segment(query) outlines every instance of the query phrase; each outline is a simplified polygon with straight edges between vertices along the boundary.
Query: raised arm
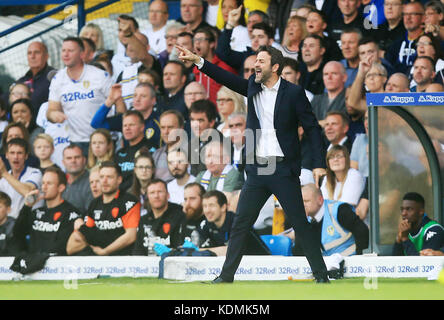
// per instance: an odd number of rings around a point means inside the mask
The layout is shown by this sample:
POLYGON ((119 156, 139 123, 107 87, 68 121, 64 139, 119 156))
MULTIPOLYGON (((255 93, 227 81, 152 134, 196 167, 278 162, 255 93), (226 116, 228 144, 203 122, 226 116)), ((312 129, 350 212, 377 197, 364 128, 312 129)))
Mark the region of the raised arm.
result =
POLYGON ((352 85, 350 88, 349 93, 347 100, 347 104, 352 108, 360 112, 365 112, 367 107, 365 102, 363 86, 364 86, 365 77, 371 66, 371 63, 367 61, 361 61, 359 64, 358 72, 352 85))
POLYGON ((238 25, 242 7, 242 4, 239 8, 231 10, 229 14, 228 20, 223 31, 221 33, 218 39, 216 51, 217 56, 232 67, 236 69, 241 69, 242 67, 245 56, 243 52, 236 51, 232 50, 230 45, 233 29, 238 25))
POLYGON ((179 52, 179 58, 183 61, 190 61, 194 63, 199 69, 201 71, 206 74, 217 82, 244 96, 248 96, 248 80, 244 79, 209 62, 205 60, 199 56, 193 53, 189 50, 180 46, 176 45, 176 47, 179 52))

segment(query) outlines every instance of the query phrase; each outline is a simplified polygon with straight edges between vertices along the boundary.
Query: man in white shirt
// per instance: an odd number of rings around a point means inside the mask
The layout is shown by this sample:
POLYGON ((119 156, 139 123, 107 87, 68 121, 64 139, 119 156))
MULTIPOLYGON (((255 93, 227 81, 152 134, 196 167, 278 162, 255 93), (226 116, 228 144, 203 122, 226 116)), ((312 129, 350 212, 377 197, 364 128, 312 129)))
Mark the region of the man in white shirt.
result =
POLYGON ((195 177, 189 174, 189 164, 186 153, 182 150, 177 149, 172 151, 168 152, 168 167, 170 174, 175 178, 167 184, 168 192, 170 195, 169 201, 182 205, 184 201, 184 189, 187 184, 195 181, 195 177))
POLYGON ((312 111, 310 104, 301 87, 294 85, 280 77, 283 65, 283 55, 279 50, 269 46, 259 47, 255 67, 255 75, 246 80, 214 65, 188 50, 176 46, 180 52, 179 59, 193 61, 201 71, 238 93, 248 97, 248 114, 247 129, 253 132, 254 138, 246 141, 253 144, 253 158, 247 153, 247 160, 254 160, 246 166, 248 174, 240 195, 237 211, 229 241, 226 258, 221 273, 212 283, 217 284, 227 282, 233 282, 235 273, 241 261, 246 237, 261 209, 272 193, 276 195, 295 229, 301 236, 305 254, 313 272, 314 277, 318 283, 328 283, 327 269, 319 248, 315 241, 315 235, 306 220, 298 176, 300 171, 300 150, 298 128, 293 124, 300 122, 306 133, 312 150, 314 181, 318 182, 320 176, 325 174, 325 162, 322 150, 321 129, 312 111))
POLYGON ((52 80, 49 91, 49 104, 47 114, 48 120, 55 123, 62 123, 66 120, 68 124, 68 129, 70 141, 79 144, 85 152, 87 155, 90 136, 93 133, 94 129, 90 124, 94 115, 101 105, 105 102, 112 84, 112 80, 107 72, 93 66, 85 64, 82 60, 84 52, 83 42, 79 38, 69 37, 63 41, 62 48, 62 59, 66 67, 58 71, 52 80))
POLYGON ((166 42, 165 38, 166 32, 166 26, 169 16, 167 3, 161 0, 156 0, 151 2, 149 6, 148 18, 150 25, 142 33, 146 35, 149 40, 150 49, 156 56, 162 51, 166 50, 166 42))
MULTIPOLYGON (((29 154, 29 147, 26 140, 19 138, 14 138, 9 141, 6 146, 6 157, 10 164, 11 168, 8 172, 5 165, 0 157, 0 173, 1 177, 0 182, 0 191, 2 191, 9 195, 12 201, 9 216, 17 218, 24 204, 25 196, 34 189, 38 189, 41 185, 42 179, 42 175, 39 169, 25 166, 25 161, 29 154)), ((41 202, 40 202, 35 205, 40 206, 41 202)))

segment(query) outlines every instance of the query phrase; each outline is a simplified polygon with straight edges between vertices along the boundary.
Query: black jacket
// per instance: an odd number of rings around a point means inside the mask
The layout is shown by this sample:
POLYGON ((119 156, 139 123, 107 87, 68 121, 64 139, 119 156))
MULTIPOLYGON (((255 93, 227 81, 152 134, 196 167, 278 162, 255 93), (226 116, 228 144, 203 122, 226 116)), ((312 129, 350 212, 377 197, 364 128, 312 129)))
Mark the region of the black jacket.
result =
MULTIPOLYGON (((302 87, 281 79, 276 99, 274 115, 274 126, 276 130, 276 134, 279 144, 286 159, 285 164, 275 173, 281 175, 294 175, 299 176, 301 168, 301 149, 298 132, 298 124, 300 123, 304 129, 308 140, 313 149, 312 158, 313 168, 325 168, 325 158, 324 153, 321 148, 322 144, 321 129, 313 113, 309 102, 302 87)), ((247 129, 253 130, 254 142, 254 148, 256 148, 256 142, 258 138, 258 134, 257 130, 261 128, 255 108, 253 97, 262 90, 261 84, 255 82, 255 76, 254 74, 247 80, 215 66, 206 60, 200 70, 220 83, 248 98, 247 124, 246 125, 247 129)), ((246 172, 257 172, 257 163, 250 164, 246 163, 246 172)), ((247 159, 251 159, 251 155, 249 155, 247 149, 247 159)))

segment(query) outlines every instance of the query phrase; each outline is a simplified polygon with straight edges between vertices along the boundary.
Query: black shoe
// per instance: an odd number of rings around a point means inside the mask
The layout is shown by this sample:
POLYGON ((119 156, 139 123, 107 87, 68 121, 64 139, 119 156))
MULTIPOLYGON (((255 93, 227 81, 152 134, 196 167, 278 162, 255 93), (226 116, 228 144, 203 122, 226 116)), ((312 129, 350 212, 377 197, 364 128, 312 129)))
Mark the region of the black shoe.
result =
POLYGON ((316 280, 316 283, 330 283, 330 279, 329 281, 328 276, 324 277, 322 277, 314 279, 316 280))
POLYGON ((211 281, 211 284, 229 283, 231 283, 234 281, 228 281, 224 279, 219 276, 220 277, 218 277, 211 281))

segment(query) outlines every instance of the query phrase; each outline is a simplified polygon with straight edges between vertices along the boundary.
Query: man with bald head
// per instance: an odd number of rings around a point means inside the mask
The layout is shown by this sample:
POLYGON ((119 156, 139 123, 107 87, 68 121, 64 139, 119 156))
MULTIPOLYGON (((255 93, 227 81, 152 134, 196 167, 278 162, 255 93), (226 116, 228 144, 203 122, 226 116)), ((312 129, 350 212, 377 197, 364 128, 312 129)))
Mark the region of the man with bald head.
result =
POLYGON ((346 112, 345 99, 345 85, 347 78, 347 74, 344 66, 339 62, 335 61, 331 61, 326 63, 323 69, 323 82, 327 92, 315 95, 311 103, 316 117, 320 125, 324 126, 325 121, 324 120, 327 113, 331 111, 339 111, 346 112))
POLYGON ((165 50, 166 50, 166 41, 165 37, 166 33, 166 25, 169 16, 167 3, 161 0, 154 0, 149 4, 148 19, 150 24, 143 32, 147 37, 150 41, 150 48, 152 53, 156 55, 165 50))
POLYGON ((394 73, 388 80, 385 87, 385 92, 394 93, 405 92, 409 92, 409 80, 407 76, 403 73, 394 73))
POLYGON ((34 110, 36 116, 41 105, 48 100, 50 82, 48 79, 48 73, 55 69, 47 64, 49 56, 47 48, 45 44, 41 42, 36 41, 29 44, 27 51, 27 57, 29 69, 24 76, 17 80, 17 82, 25 82, 31 90, 31 99, 34 110))
POLYGON ((187 30, 194 33, 198 29, 204 27, 211 27, 204 19, 204 8, 202 0, 180 0, 180 17, 177 21, 186 25, 187 30))
MULTIPOLYGON (((189 110, 191 106, 195 101, 200 100, 207 99, 208 95, 208 94, 204 86, 200 83, 196 81, 192 81, 194 82, 191 82, 185 87, 184 92, 184 98, 185 104, 188 110, 189 110)), ((191 130, 190 121, 185 121, 184 128, 184 129, 188 135, 188 137, 191 137, 191 130)))
POLYGON ((184 100, 186 105, 189 110, 190 108, 192 103, 198 100, 206 99, 208 95, 208 94, 204 86, 200 83, 196 81, 193 81, 188 84, 185 88, 184 93, 184 100))
MULTIPOLYGON (((315 184, 307 184, 302 187, 302 195, 307 218, 315 230, 324 256, 329 256, 335 253, 339 253, 343 256, 349 256, 357 254, 362 254, 362 251, 368 247, 369 241, 369 230, 367 226, 354 212, 352 208, 349 204, 343 202, 327 200, 324 199, 320 190, 315 184)), ((292 231, 288 236, 296 240, 293 251, 294 255, 303 255, 303 251, 298 242, 297 236, 292 231)))

